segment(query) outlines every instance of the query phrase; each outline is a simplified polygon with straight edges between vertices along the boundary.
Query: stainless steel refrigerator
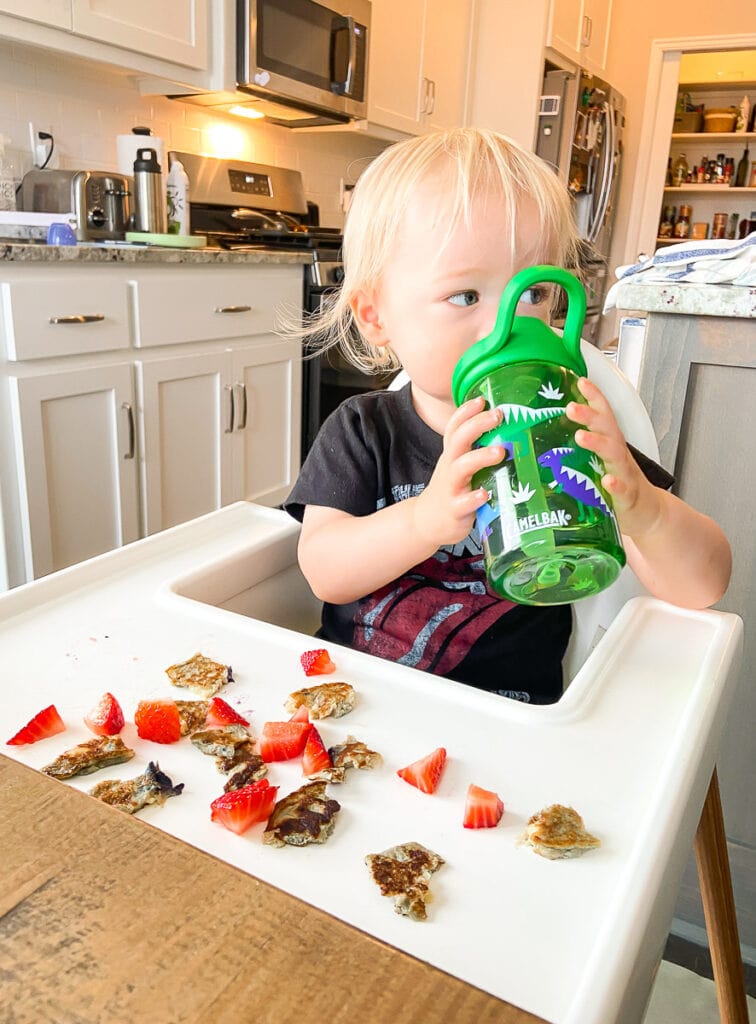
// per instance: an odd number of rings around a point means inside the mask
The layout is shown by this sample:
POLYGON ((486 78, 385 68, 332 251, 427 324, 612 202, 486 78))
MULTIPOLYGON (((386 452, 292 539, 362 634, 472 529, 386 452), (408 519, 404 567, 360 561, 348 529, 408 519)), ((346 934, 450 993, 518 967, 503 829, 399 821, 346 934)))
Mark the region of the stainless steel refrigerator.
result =
POLYGON ((622 138, 625 122, 625 99, 606 82, 586 71, 574 73, 559 68, 545 72, 539 115, 536 153, 552 165, 571 195, 578 229, 585 242, 580 269, 586 290, 588 306, 584 336, 596 344, 603 300, 606 291, 611 237, 618 196, 623 149, 622 138))

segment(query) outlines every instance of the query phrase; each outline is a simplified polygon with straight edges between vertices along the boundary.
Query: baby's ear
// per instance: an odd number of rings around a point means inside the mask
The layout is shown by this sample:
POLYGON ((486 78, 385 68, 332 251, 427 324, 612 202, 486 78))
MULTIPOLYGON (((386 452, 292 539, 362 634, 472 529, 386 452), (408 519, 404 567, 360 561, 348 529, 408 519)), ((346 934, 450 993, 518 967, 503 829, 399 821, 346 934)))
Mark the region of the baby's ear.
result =
POLYGON ((381 321, 377 303, 377 294, 373 291, 359 290, 350 301, 350 306, 357 325, 364 338, 373 346, 377 347, 386 346, 389 342, 384 326, 381 321))

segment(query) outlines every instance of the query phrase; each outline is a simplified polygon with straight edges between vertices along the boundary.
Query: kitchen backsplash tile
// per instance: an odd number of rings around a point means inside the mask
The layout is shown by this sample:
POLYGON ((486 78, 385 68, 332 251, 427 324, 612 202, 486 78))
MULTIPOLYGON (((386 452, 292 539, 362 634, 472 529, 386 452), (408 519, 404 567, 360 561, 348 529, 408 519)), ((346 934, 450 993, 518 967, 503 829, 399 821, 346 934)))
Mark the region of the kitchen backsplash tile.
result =
POLYGON ((117 170, 116 135, 128 133, 134 125, 148 125, 164 141, 167 148, 269 163, 301 170, 308 199, 319 204, 322 224, 341 227, 344 219, 339 204, 339 179, 352 183, 386 144, 355 132, 299 133, 260 122, 249 125, 241 119, 219 115, 161 97, 142 97, 130 76, 90 62, 0 40, 0 133, 10 139, 7 152, 18 180, 31 166, 28 123, 31 119, 38 130, 53 130, 57 163, 59 167, 117 170))

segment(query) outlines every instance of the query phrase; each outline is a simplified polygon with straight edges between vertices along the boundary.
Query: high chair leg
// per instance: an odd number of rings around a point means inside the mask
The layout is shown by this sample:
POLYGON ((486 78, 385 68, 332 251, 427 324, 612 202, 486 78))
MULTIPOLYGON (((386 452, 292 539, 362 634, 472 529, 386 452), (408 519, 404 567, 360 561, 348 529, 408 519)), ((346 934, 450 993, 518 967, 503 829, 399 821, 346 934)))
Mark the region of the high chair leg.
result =
POLYGON ((748 1024, 748 1015, 743 967, 741 957, 737 924, 717 773, 715 767, 704 804, 695 839, 695 853, 720 1015, 721 1024, 748 1024))

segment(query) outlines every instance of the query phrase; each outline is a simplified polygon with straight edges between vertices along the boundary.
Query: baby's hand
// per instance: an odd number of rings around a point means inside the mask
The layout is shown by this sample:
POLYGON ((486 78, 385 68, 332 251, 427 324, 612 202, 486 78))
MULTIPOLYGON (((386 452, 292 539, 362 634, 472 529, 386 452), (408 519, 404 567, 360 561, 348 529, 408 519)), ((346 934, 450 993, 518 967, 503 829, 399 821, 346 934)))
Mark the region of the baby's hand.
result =
POLYGON ((608 401, 598 387, 586 378, 580 378, 577 386, 589 405, 570 401, 567 407, 567 417, 587 429, 576 430, 575 440, 582 447, 597 454, 607 468, 601 482, 613 500, 621 532, 629 537, 637 537, 654 528, 661 512, 659 494, 646 478, 631 454, 608 401))
POLYGON ((481 435, 499 425, 502 417, 500 409, 485 409, 485 399, 479 397, 465 403, 452 414, 445 431, 443 451, 428 485, 417 499, 417 525, 426 537, 437 539, 437 547, 462 541, 470 532, 476 510, 488 499, 484 488, 470 490, 472 476, 481 469, 501 463, 505 453, 500 445, 478 448, 471 447, 481 435))

